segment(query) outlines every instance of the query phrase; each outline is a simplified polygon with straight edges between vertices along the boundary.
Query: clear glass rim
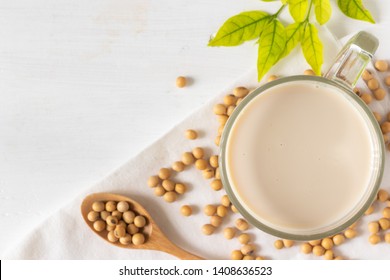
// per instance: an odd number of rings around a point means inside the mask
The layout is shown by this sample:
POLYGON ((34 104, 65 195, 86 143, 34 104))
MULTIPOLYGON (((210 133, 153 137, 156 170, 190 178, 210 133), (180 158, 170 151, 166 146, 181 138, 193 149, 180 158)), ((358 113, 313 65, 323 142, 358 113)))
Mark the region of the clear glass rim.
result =
POLYGON ((267 83, 257 88, 253 91, 236 107, 225 126, 221 138, 219 163, 222 183, 230 199, 233 204, 243 216, 246 219, 253 225, 263 231, 270 234, 281 238, 293 240, 315 240, 320 239, 337 234, 358 220, 371 205, 376 198, 382 179, 384 170, 385 150, 381 129, 372 112, 369 108, 350 88, 331 80, 322 77, 314 76, 299 75, 286 77, 267 83), (374 134, 370 136, 376 138, 378 149, 378 170, 374 185, 368 198, 364 204, 352 217, 342 224, 334 228, 319 233, 311 234, 295 234, 275 229, 261 222, 248 212, 245 206, 240 203, 233 190, 228 178, 225 157, 228 137, 235 121, 242 110, 251 100, 268 89, 277 85, 295 81, 313 81, 327 84, 338 88, 350 96, 361 108, 366 114, 373 128, 374 134))

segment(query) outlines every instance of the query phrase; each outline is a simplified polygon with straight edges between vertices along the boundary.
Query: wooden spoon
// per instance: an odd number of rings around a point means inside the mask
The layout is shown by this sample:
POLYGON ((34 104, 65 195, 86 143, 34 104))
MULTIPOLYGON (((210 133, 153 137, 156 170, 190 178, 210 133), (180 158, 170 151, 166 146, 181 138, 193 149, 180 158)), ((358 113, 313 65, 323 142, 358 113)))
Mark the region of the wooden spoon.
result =
POLYGON ((131 249, 139 249, 156 250, 165 252, 175 256, 181 259, 192 260, 202 260, 202 258, 188 252, 171 242, 162 232, 150 215, 144 208, 144 207, 137 202, 125 196, 108 193, 95 193, 86 197, 81 204, 81 212, 84 219, 88 226, 99 236, 111 244, 122 248, 131 249), (139 214, 144 216, 148 221, 143 231, 146 235, 146 240, 144 244, 138 245, 131 244, 125 245, 118 242, 114 243, 110 242, 107 238, 107 229, 100 232, 95 231, 93 227, 93 222, 90 222, 87 218, 88 213, 92 210, 92 204, 97 201, 127 201, 131 206, 131 210, 133 210, 139 214))

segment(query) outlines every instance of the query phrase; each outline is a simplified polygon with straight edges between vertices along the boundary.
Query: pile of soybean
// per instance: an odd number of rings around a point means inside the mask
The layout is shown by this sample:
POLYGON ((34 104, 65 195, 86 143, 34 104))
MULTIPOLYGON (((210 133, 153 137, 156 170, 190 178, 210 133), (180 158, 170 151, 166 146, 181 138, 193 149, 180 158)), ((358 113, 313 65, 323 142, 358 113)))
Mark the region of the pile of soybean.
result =
POLYGON ((124 245, 134 244, 135 245, 140 245, 145 243, 147 235, 142 231, 147 223, 147 219, 143 216, 131 209, 131 205, 126 201, 97 201, 92 204, 92 210, 88 213, 87 218, 92 224, 95 231, 100 232, 106 231, 108 240, 114 243, 118 242, 124 245))

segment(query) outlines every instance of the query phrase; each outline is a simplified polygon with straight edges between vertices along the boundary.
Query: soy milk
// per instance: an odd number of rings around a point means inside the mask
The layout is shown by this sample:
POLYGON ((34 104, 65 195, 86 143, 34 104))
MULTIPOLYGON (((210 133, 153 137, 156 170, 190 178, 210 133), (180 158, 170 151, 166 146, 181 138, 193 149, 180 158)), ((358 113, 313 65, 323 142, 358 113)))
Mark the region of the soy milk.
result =
POLYGON ((297 81, 277 85, 256 96, 240 113, 233 125, 226 146, 226 171, 231 187, 237 198, 250 214, 264 224, 279 230, 295 232, 302 230, 313 230, 323 228, 335 223, 343 217, 361 201, 369 184, 371 168, 373 161, 373 144, 370 139, 370 132, 362 115, 339 90, 321 83, 306 81, 297 81))

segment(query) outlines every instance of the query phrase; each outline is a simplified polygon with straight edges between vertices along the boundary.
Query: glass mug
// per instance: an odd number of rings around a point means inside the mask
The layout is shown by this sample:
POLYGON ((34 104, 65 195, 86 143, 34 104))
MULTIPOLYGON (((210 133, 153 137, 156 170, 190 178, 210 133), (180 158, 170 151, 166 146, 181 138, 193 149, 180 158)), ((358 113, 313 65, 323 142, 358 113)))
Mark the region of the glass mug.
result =
POLYGON ((231 201, 240 213, 254 226, 268 233, 282 238, 294 240, 316 240, 339 233, 360 218, 375 199, 382 179, 384 164, 384 144, 381 130, 378 123, 369 108, 352 90, 365 67, 372 57, 378 46, 378 39, 365 32, 359 32, 346 45, 338 55, 334 63, 324 77, 298 75, 282 78, 265 84, 252 92, 236 107, 225 126, 221 139, 219 162, 222 182, 231 201))

